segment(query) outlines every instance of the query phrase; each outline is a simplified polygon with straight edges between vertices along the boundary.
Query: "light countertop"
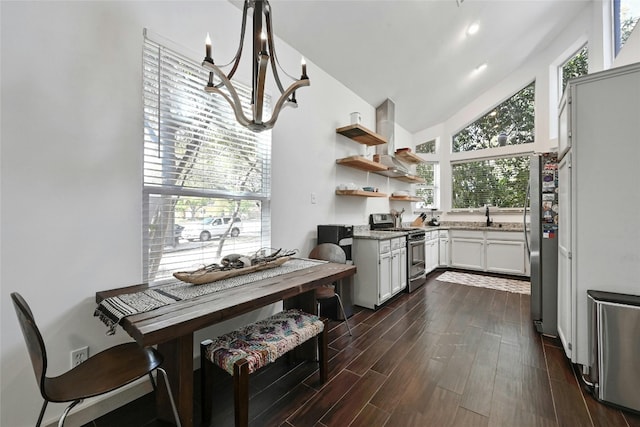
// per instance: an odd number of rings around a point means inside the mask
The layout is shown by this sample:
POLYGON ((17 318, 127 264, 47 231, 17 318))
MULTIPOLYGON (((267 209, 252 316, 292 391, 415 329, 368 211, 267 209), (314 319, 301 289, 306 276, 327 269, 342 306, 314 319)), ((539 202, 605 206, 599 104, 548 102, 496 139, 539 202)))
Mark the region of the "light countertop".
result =
MULTIPOLYGON (((464 230, 487 231, 510 232, 523 232, 523 223, 494 223, 490 226, 486 226, 485 222, 444 222, 439 226, 431 226, 413 227, 424 229, 425 231, 446 230, 464 230)), ((362 227, 355 227, 353 238, 364 239, 384 240, 399 237, 406 236, 408 232, 402 231, 387 231, 369 230, 366 225, 362 227)), ((406 224, 404 226, 410 228, 412 225, 406 224)))

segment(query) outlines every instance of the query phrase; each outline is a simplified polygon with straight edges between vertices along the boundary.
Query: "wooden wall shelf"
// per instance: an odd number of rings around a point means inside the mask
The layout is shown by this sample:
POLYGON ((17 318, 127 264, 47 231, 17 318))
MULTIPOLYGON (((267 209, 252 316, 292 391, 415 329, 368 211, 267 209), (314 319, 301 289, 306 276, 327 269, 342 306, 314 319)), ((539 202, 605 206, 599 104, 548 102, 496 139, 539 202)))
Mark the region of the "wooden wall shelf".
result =
POLYGON ((387 194, 378 192, 365 191, 361 190, 337 190, 334 192, 338 195, 350 196, 365 197, 387 197, 387 194))
MULTIPOLYGON (((376 173, 388 177, 385 173, 388 169, 388 167, 376 162, 371 161, 361 156, 351 156, 346 158, 336 160, 336 163, 342 165, 364 171, 376 173)), ((413 175, 401 175, 399 176, 391 176, 392 179, 396 179, 408 183, 424 183, 425 181, 420 177, 413 175)))
POLYGON ((394 178, 396 179, 404 182, 411 183, 425 183, 425 180, 417 176, 413 175, 404 175, 406 176, 401 176, 394 178))
POLYGON ((391 200, 398 201, 417 202, 422 201, 422 199, 418 197, 412 196, 393 196, 393 195, 388 198, 391 200))
POLYGON ((384 144, 388 142, 386 138, 366 128, 359 124, 346 126, 336 129, 336 132, 345 136, 359 143, 370 146, 379 145, 384 144))
POLYGON ((402 161, 413 164, 425 163, 425 160, 424 160, 419 156, 409 151, 405 150, 400 150, 402 151, 397 151, 395 152, 395 156, 402 161))
POLYGON ((383 165, 380 163, 372 161, 360 156, 351 156, 346 158, 336 160, 336 163, 346 166, 365 171, 372 172, 384 171, 388 169, 388 167, 383 165))

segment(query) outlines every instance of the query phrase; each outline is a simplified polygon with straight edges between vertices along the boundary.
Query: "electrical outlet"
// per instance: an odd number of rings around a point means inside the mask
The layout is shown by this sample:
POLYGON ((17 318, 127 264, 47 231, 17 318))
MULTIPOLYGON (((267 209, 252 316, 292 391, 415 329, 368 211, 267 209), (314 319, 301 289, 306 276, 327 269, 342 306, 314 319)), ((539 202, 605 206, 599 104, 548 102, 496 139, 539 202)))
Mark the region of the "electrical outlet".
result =
POLYGON ((88 359, 89 355, 89 350, 88 346, 86 346, 72 351, 71 354, 71 366, 72 368, 84 362, 88 359))

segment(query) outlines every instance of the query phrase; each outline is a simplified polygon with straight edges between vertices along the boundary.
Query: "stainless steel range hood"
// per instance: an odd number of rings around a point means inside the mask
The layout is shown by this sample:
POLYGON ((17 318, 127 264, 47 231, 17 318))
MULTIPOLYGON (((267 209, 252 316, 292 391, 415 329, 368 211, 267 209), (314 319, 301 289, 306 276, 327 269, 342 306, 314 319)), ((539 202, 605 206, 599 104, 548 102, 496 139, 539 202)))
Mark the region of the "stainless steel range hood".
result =
POLYGON ((375 172, 378 174, 394 178, 407 176, 410 175, 408 171, 405 166, 400 163, 395 157, 387 154, 380 154, 380 163, 389 168, 385 171, 375 172))
POLYGON ((376 152, 380 157, 380 163, 388 167, 388 171, 378 172, 378 174, 390 177, 398 177, 410 175, 408 169, 399 161, 394 157, 395 149, 394 133, 395 121, 395 104, 391 99, 387 99, 381 105, 376 108, 376 132, 386 138, 388 143, 376 146, 376 152))

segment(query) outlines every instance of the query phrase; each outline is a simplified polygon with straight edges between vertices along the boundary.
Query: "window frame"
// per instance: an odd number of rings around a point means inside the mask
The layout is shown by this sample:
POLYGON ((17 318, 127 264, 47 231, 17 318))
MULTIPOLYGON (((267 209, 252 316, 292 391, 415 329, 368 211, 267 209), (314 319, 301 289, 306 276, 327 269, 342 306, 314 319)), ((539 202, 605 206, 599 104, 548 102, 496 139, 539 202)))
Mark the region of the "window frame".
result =
MULTIPOLYGON (((218 202, 239 207, 244 203, 260 205, 256 208, 259 219, 259 234, 250 245, 256 248, 270 247, 271 241, 271 131, 255 133, 238 124, 228 104, 223 97, 205 93, 204 88, 207 81, 207 73, 193 57, 182 48, 145 29, 143 45, 143 113, 144 119, 142 191, 142 221, 143 281, 152 285, 178 281, 169 275, 185 267, 168 268, 162 277, 152 277, 156 265, 161 265, 167 250, 163 245, 159 259, 150 253, 158 250, 160 239, 153 240, 151 212, 160 212, 159 216, 163 217, 158 226, 165 229, 160 235, 164 246, 175 231, 177 210, 176 205, 180 197, 209 199, 208 207, 214 206, 218 202), (184 125, 191 135, 189 142, 197 141, 198 150, 204 152, 191 155, 191 169, 179 166, 175 153, 180 145, 177 130, 169 131, 169 136, 162 136, 162 127, 176 127, 174 116, 186 116, 184 125), (254 182, 259 182, 257 190, 251 191, 245 186, 228 187, 223 184, 217 188, 206 184, 220 174, 237 178, 250 174, 231 157, 241 154, 249 159, 254 154, 258 173, 254 173, 254 182), (202 111, 198 109, 189 115, 182 111, 184 94, 190 91, 215 115, 213 120, 201 119, 202 111), (163 67, 172 60, 181 63, 168 71, 182 77, 178 83, 164 78, 163 67), (212 169, 208 162, 226 160, 227 164, 212 169), (183 172, 182 186, 174 184, 174 176, 183 172), (149 154, 151 144, 157 144, 157 158, 149 154), (225 136, 210 137, 213 128, 225 136), (177 100, 174 105, 164 91, 174 95, 177 100), (157 81, 152 76, 153 66, 157 67, 157 81), (183 62, 188 69, 182 74, 179 67, 183 62), (168 204, 166 208, 156 206, 157 201, 168 204), (202 179, 201 186, 197 185, 199 175, 202 179), (158 97, 153 101, 154 89, 158 97), (171 176, 166 184, 164 176, 171 176), (171 153, 166 156, 162 154, 165 150, 171 153), (217 150, 205 151, 216 146, 217 150), (157 48, 157 57, 152 55, 157 48), (224 141, 230 145, 219 145, 224 141)), ((206 260, 200 262, 205 256, 196 249, 190 252, 192 264, 206 265, 220 260, 211 258, 210 252, 206 252, 206 260)), ((251 87, 234 82, 241 98, 249 100, 251 87)), ((225 241, 219 241, 218 251, 224 250, 225 241)), ((206 222, 203 218, 193 221, 195 225, 206 222)), ((269 107, 270 98, 267 94, 265 105, 269 107)), ((231 234, 224 234, 222 238, 227 239, 231 234)), ((224 217, 222 210, 219 216, 224 217)))
MULTIPOLYGON (((424 164, 429 164, 433 166, 433 184, 429 184, 425 183, 415 184, 416 193, 417 195, 419 189, 433 190, 433 205, 430 205, 423 202, 415 202, 414 207, 414 212, 425 212, 435 210, 441 210, 441 205, 440 190, 441 192, 440 179, 441 175, 440 170, 440 163, 436 161, 428 161, 424 164), (419 205, 424 203, 424 207, 419 205)), ((416 172, 417 175, 423 178, 425 177, 419 174, 416 172)))
MULTIPOLYGON (((464 164, 495 161, 506 159, 513 159, 518 157, 525 158, 529 157, 534 152, 531 150, 512 152, 508 154, 497 155, 477 157, 471 157, 464 159, 453 160, 450 162, 451 172, 451 192, 450 196, 451 202, 451 212, 467 212, 477 210, 483 208, 483 206, 463 207, 458 207, 454 208, 454 168, 459 165, 464 164)), ((507 207, 503 206, 496 206, 491 203, 488 205, 500 212, 522 212, 524 208, 525 197, 522 198, 522 206, 511 206, 507 207)), ((527 170, 527 184, 529 173, 527 170)))
POLYGON ((584 75, 588 74, 589 43, 587 41, 583 44, 570 55, 557 67, 558 89, 558 99, 561 98, 565 88, 564 81, 564 69, 567 64, 575 58, 582 50, 586 48, 587 62, 587 71, 584 75))
POLYGON ((424 176, 419 173, 419 169, 420 165, 416 165, 416 175, 426 180, 424 183, 415 184, 416 196, 421 188, 432 190, 433 194, 433 205, 425 204, 422 201, 418 202, 414 202, 412 207, 414 212, 424 212, 441 209, 441 175, 439 155, 440 153, 440 137, 435 137, 415 145, 415 153, 421 156, 424 160, 423 164, 431 164, 433 167, 433 184, 427 184, 427 180, 424 176), (427 146, 428 143, 433 145, 433 151, 423 151, 421 146, 427 146))
POLYGON ((535 143, 535 104, 536 80, 534 79, 510 95, 504 98, 499 102, 483 112, 473 120, 462 126, 450 136, 450 153, 453 155, 468 153, 481 153, 487 150, 497 149, 525 145, 535 143), (507 143, 496 146, 491 146, 470 150, 464 150, 454 151, 454 143, 455 137, 470 127, 475 123, 484 119, 492 113, 499 109, 502 105, 508 102, 518 94, 530 87, 528 86, 533 86, 533 93, 534 111, 532 135, 532 140, 529 142, 518 144, 511 144, 507 143))
MULTIPOLYGON (((622 12, 623 4, 622 3, 626 0, 612 0, 612 22, 613 52, 613 57, 616 58, 626 42, 626 39, 623 43, 622 36, 622 25, 623 23, 621 14, 622 12)), ((639 25, 640 19, 640 15, 636 20, 636 21, 632 30, 639 25)))
MULTIPOLYGON (((461 127, 451 134, 450 139, 450 156, 448 164, 449 170, 448 182, 449 188, 449 208, 451 213, 471 212, 481 207, 453 208, 454 204, 453 169, 455 165, 462 163, 475 162, 489 160, 493 160, 532 155, 535 149, 536 123, 536 107, 535 109, 537 83, 535 79, 522 86, 516 91, 507 96, 497 103, 485 110, 472 121, 461 127), (534 115, 533 120, 532 141, 521 144, 507 144, 503 146, 494 146, 480 149, 464 151, 453 151, 454 137, 474 123, 484 118, 493 111, 497 109, 503 104, 528 87, 533 84, 533 89, 534 115)), ((522 212, 523 207, 493 207, 499 212, 522 212)))

